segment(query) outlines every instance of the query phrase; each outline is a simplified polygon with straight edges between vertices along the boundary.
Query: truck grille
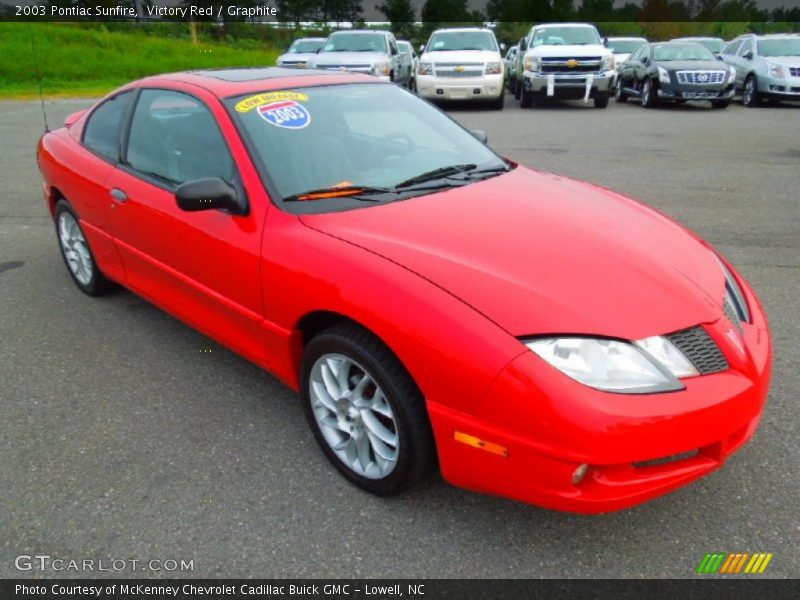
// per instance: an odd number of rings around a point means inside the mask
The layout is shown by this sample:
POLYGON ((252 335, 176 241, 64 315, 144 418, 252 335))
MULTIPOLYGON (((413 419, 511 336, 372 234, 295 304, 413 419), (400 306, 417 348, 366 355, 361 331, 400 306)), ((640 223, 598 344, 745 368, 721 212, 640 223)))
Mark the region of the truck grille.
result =
POLYGON ((791 76, 794 77, 800 77, 800 67, 789 67, 789 71, 791 76))
POLYGON ((705 84, 719 84, 724 82, 726 73, 725 71, 716 71, 703 70, 699 71, 678 71, 677 74, 678 82, 682 84, 702 85, 705 84))
POLYGON ((705 375, 720 372, 729 368, 728 362, 717 345, 703 327, 697 326, 665 336, 668 340, 678 348, 696 368, 701 375, 705 375))
POLYGON ((541 61, 541 72, 546 73, 556 73, 560 74, 597 72, 601 71, 602 57, 582 57, 578 58, 564 57, 543 57, 541 61))
POLYGON ((436 63, 434 66, 435 72, 435 76, 446 78, 457 78, 482 77, 484 70, 484 63, 436 63))

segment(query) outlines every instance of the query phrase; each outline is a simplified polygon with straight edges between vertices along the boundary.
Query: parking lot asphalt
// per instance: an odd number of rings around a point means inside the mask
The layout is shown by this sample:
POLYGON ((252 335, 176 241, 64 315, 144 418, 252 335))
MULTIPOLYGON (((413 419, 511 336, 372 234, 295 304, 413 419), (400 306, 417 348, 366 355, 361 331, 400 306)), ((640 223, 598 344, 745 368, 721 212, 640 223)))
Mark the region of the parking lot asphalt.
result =
MULTIPOLYGON (((564 514, 457 489, 436 478, 405 496, 390 499, 371 497, 345 482, 318 451, 295 395, 274 378, 125 290, 97 300, 81 294, 67 275, 42 197, 34 150, 43 126, 38 102, 0 102, 0 576, 78 576, 92 573, 16 571, 13 560, 20 554, 44 554, 66 559, 193 559, 193 571, 123 571, 123 575, 229 577, 691 577, 706 551, 775 553, 764 577, 800 576, 798 396, 800 370, 800 109, 787 106, 746 109, 737 104, 722 112, 697 104, 646 111, 634 103, 597 110, 578 101, 523 111, 510 96, 502 113, 469 106, 448 109, 464 126, 487 130, 491 147, 521 164, 591 181, 637 197, 686 224, 726 254, 761 295, 774 333, 775 355, 772 390, 758 434, 721 471, 674 493, 628 511, 592 517, 564 514)), ((51 125, 90 103, 85 100, 47 102, 51 125)))

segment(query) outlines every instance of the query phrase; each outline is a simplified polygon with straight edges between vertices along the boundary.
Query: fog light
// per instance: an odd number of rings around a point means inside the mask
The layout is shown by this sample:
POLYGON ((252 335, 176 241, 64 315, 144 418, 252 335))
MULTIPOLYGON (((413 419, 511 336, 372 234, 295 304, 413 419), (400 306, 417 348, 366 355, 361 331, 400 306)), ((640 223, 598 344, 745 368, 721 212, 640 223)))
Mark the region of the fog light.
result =
POLYGON ((480 88, 475 88, 473 91, 473 92, 475 95, 479 95, 481 92, 480 88))
POLYGON ((437 95, 443 95, 443 89, 437 89, 436 92, 437 95))
POLYGON ((578 466, 574 472, 572 477, 572 481, 574 485, 579 485, 585 476, 588 470, 588 464, 585 463, 578 466))

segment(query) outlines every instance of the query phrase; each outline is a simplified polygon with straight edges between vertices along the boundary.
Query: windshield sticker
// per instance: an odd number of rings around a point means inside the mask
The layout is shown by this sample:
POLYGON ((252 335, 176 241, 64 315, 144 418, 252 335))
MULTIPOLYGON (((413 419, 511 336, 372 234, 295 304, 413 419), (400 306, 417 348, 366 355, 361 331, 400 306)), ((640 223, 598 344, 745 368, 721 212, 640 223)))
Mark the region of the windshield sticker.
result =
POLYGON ((269 123, 275 126, 288 129, 301 129, 306 127, 311 121, 311 117, 306 107, 292 100, 285 100, 279 102, 258 106, 257 110, 260 116, 269 123))
POLYGON ((248 112, 254 108, 279 101, 287 100, 300 101, 307 101, 308 97, 306 94, 292 91, 279 91, 277 92, 272 92, 259 94, 248 98, 237 103, 235 107, 235 111, 244 113, 248 112))

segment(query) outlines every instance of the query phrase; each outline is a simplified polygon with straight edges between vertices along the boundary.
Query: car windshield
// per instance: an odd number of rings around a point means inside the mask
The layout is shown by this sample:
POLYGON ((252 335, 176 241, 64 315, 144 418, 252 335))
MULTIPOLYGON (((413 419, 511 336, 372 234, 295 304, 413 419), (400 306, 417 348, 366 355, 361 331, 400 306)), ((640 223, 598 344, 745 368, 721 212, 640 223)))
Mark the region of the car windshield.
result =
POLYGON ((288 54, 315 53, 322 46, 324 42, 320 40, 296 40, 290 47, 287 52, 288 54))
POLYGON ((330 36, 326 41, 322 50, 324 52, 388 52, 386 38, 383 34, 375 33, 338 33, 330 36))
POLYGON ((613 40, 609 39, 609 49, 615 54, 631 54, 637 50, 640 47, 646 43, 645 41, 635 40, 613 40))
POLYGON ((533 46, 548 45, 585 45, 602 44, 599 35, 595 29, 591 27, 548 27, 535 31, 532 43, 533 46))
POLYGON ((432 35, 427 47, 427 51, 447 51, 480 50, 497 51, 498 47, 493 34, 487 31, 441 31, 432 35))
POLYGON ((800 37, 787 38, 764 39, 757 42, 758 55, 765 57, 777 57, 800 56, 800 37))
POLYGON ((245 140, 265 179, 285 201, 283 205, 294 212, 323 212, 371 205, 362 201, 386 202, 429 193, 438 188, 461 186, 511 169, 504 160, 438 109, 398 86, 387 83, 367 83, 300 88, 229 98, 224 101, 245 133, 245 140))
POLYGON ((721 53, 725 46, 725 41, 718 39, 703 39, 697 41, 708 49, 713 53, 721 53))
POLYGON ((668 44, 655 46, 654 53, 654 60, 663 62, 674 61, 707 60, 715 60, 714 54, 704 46, 698 43, 689 43, 685 44, 668 44))

